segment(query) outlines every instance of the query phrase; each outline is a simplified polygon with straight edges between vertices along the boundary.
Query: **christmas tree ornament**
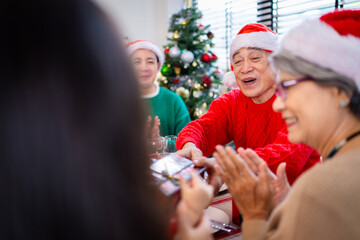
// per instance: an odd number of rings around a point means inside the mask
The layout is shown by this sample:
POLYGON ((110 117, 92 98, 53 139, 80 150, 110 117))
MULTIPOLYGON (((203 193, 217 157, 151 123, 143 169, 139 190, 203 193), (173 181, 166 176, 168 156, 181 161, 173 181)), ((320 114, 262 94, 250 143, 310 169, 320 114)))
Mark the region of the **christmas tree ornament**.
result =
POLYGON ((194 55, 191 51, 185 50, 181 55, 181 60, 185 63, 191 63, 194 59, 194 55))
POLYGON ((212 60, 212 56, 208 53, 204 53, 201 57, 201 61, 205 63, 210 63, 212 60))
POLYGON ((188 24, 187 23, 186 19, 185 22, 184 20, 182 24, 184 25, 188 24))
POLYGON ((169 47, 166 47, 164 51, 164 54, 168 54, 169 52, 169 47))
POLYGON ((175 68, 174 66, 174 71, 176 75, 179 75, 181 71, 181 68, 177 66, 175 68))
POLYGON ((199 91, 201 87, 201 85, 199 83, 195 83, 193 87, 195 90, 199 91))
POLYGON ((192 81, 191 79, 187 79, 189 80, 187 81, 189 85, 193 82, 192 81))
POLYGON ((176 40, 180 38, 180 34, 176 31, 175 33, 174 31, 173 38, 174 39, 176 40))
POLYGON ((179 78, 174 78, 174 83, 178 83, 179 82, 179 78))
POLYGON ((208 97, 213 97, 214 95, 214 93, 210 91, 208 95, 210 96, 208 97))
POLYGON ((175 92, 175 93, 184 99, 187 99, 190 95, 189 90, 184 88, 185 87, 180 87, 176 89, 175 92))
POLYGON ((176 58, 180 56, 181 52, 180 48, 176 45, 172 47, 171 47, 169 51, 169 56, 172 58, 176 58))
POLYGON ((204 31, 205 27, 201 24, 199 25, 198 26, 199 31, 204 31))
POLYGON ((200 91, 193 91, 193 97, 195 98, 199 98, 202 94, 202 92, 200 91))
POLYGON ((211 77, 206 76, 208 75, 203 75, 202 80, 202 86, 205 88, 209 88, 211 86, 212 82, 210 78, 211 77))
POLYGON ((200 109, 199 108, 195 108, 194 115, 194 116, 197 120, 201 115, 200 112, 200 109))
POLYGON ((196 61, 195 60, 192 64, 193 67, 197 67, 197 65, 198 65, 196 61))
POLYGON ((172 75, 173 73, 173 67, 172 69, 171 65, 167 64, 169 65, 164 64, 161 69, 160 71, 162 75, 166 77, 172 75))
POLYGON ((222 71, 219 69, 215 71, 215 77, 219 78, 217 79, 222 79, 223 75, 224 75, 223 71, 222 71))
POLYGON ((211 39, 215 36, 214 35, 213 33, 209 31, 207 34, 207 36, 210 40, 211 39))
POLYGON ((217 60, 217 56, 213 53, 212 54, 212 61, 216 61, 217 60))

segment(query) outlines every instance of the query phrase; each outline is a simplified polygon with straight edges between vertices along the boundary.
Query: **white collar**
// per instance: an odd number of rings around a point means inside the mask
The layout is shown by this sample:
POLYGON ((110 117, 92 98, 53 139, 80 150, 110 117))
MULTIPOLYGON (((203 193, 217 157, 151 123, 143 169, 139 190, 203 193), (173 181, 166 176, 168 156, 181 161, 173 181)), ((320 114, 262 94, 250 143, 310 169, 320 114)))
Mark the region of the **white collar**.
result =
POLYGON ((145 95, 141 96, 141 98, 146 99, 154 97, 159 94, 160 89, 158 85, 157 84, 153 84, 155 85, 155 91, 152 93, 145 95))

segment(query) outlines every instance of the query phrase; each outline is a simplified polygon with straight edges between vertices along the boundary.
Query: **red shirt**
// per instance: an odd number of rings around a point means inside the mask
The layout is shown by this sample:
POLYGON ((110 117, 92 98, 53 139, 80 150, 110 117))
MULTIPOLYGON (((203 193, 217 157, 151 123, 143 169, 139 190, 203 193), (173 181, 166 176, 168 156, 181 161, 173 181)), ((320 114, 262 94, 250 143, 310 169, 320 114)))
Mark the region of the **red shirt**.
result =
POLYGON ((293 144, 288 141, 286 125, 280 114, 273 111, 272 106, 275 99, 275 95, 270 98, 267 102, 260 104, 256 104, 239 90, 232 90, 213 101, 209 108, 208 112, 199 119, 191 122, 179 133, 177 140, 177 149, 181 149, 186 142, 193 142, 203 152, 204 156, 210 156, 215 150, 215 146, 219 144, 224 145, 234 140, 236 148, 241 147, 254 149, 257 154, 266 161, 270 169, 275 173, 278 166, 281 162, 286 162, 286 174, 291 185, 299 175, 307 169, 320 161, 320 157, 316 150, 304 144, 293 144))

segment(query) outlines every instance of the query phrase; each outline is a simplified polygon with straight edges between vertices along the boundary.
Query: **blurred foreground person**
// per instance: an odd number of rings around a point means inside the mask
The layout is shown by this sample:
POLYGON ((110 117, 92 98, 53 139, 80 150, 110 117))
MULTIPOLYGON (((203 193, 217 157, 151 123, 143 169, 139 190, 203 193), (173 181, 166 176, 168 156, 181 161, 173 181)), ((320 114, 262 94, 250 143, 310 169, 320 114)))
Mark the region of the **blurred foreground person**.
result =
POLYGON ((274 110, 281 113, 287 125, 289 140, 294 143, 304 143, 318 150, 325 162, 317 165, 299 177, 290 190, 285 180, 284 165, 280 165, 277 178, 270 174, 264 161, 252 150, 239 149, 237 154, 231 149, 217 146, 218 153, 214 154, 219 165, 215 168, 227 184, 236 204, 245 219, 242 225, 243 239, 318 239, 322 240, 343 239, 360 239, 360 229, 357 224, 360 217, 360 174, 360 67, 360 10, 345 10, 328 13, 317 19, 309 20, 289 32, 283 39, 280 50, 270 57, 280 74, 280 79, 277 85, 278 96, 273 105, 274 110), (274 201, 279 201, 278 196, 285 199, 273 211, 269 217, 274 201))
MULTIPOLYGON (((2 4, 1 22, 6 35, 0 39, 2 48, 0 77, 2 82, 1 90, 0 115, 1 161, 0 174, 1 189, 0 200, 0 239, 166 239, 169 219, 165 213, 166 207, 160 206, 158 191, 148 184, 151 180, 144 142, 144 130, 145 120, 141 111, 138 87, 126 54, 105 14, 90 1, 82 0, 65 1, 34 1, 24 2, 8 1, 2 4)), ((185 236, 189 239, 199 239, 190 234, 200 232, 203 239, 210 238, 209 222, 202 215, 202 209, 210 202, 212 189, 207 186, 194 184, 186 193, 178 210, 179 216, 180 236, 185 236), (193 196, 198 199, 199 195, 203 198, 202 205, 190 206, 193 196)), ((199 182, 198 176, 193 176, 194 183, 199 182)))

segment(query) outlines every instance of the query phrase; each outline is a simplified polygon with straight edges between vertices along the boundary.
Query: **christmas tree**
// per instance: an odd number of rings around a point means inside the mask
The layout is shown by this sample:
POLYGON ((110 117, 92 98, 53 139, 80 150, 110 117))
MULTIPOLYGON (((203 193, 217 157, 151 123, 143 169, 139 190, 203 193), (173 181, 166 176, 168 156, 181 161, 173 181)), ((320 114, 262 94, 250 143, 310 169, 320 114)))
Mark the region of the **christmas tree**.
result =
POLYGON ((192 5, 190 0, 188 0, 185 8, 171 17, 169 31, 168 43, 165 47, 165 62, 161 69, 162 76, 159 80, 159 85, 173 91, 179 95, 184 101, 189 111, 192 120, 196 119, 203 115, 207 110, 212 100, 219 96, 219 92, 222 73, 215 65, 217 57, 211 50, 214 45, 212 41, 214 34, 209 29, 211 25, 203 26, 200 21, 202 14, 197 7, 196 1, 192 5))

